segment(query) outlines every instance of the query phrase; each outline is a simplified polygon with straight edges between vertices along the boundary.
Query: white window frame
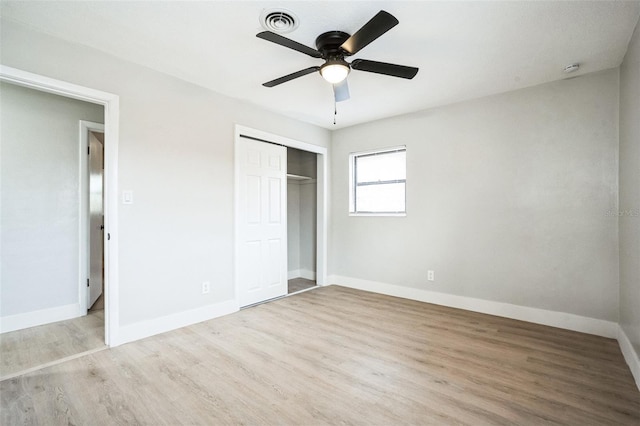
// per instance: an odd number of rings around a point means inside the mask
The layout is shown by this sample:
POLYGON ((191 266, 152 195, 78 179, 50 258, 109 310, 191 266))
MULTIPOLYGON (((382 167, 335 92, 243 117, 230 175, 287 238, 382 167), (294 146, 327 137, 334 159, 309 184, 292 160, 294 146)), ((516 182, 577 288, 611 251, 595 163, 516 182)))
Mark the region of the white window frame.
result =
MULTIPOLYGON (((406 177, 404 181, 405 185, 405 207, 403 212, 356 212, 356 188, 355 163, 357 157, 385 154, 400 151, 405 151, 405 156, 407 150, 406 145, 401 146, 397 146, 365 151, 353 152, 349 154, 349 216, 393 216, 402 217, 406 216, 407 206, 407 196, 406 177)), ((405 161, 405 171, 406 169, 406 159, 405 161)))

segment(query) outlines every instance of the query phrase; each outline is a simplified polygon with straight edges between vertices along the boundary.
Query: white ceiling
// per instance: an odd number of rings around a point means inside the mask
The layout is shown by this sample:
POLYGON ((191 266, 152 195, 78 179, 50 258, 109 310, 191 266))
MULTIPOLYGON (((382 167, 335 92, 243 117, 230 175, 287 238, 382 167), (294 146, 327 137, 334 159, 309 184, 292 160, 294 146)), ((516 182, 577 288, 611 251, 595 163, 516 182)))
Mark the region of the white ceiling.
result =
POLYGON ((235 1, 184 2, 12 2, 2 0, 1 18, 20 22, 52 35, 91 47, 297 119, 332 129, 569 77, 561 71, 569 63, 580 62, 580 71, 572 76, 619 66, 640 13, 640 1, 532 1, 510 2, 352 1, 253 2, 235 1), (317 74, 312 74, 273 88, 264 88, 261 83, 313 65, 320 65, 322 61, 257 38, 255 34, 262 31, 258 18, 264 8, 286 7, 300 18, 300 28, 285 36, 314 48, 315 36, 329 30, 340 30, 352 34, 382 8, 394 15, 401 23, 350 59, 360 58, 420 67, 420 71, 413 81, 355 71, 349 77, 351 100, 338 104, 338 125, 333 125, 333 94, 330 86, 317 74))

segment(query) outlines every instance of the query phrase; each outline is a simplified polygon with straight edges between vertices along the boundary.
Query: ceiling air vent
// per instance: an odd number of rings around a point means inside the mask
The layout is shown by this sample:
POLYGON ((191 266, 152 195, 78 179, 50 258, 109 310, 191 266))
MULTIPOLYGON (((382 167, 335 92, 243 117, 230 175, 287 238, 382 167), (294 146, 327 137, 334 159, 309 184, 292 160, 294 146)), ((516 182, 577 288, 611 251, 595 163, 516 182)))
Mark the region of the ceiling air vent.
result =
POLYGON ((265 9, 260 16, 260 23, 266 30, 277 33, 290 33, 298 27, 298 19, 291 11, 284 9, 265 9))

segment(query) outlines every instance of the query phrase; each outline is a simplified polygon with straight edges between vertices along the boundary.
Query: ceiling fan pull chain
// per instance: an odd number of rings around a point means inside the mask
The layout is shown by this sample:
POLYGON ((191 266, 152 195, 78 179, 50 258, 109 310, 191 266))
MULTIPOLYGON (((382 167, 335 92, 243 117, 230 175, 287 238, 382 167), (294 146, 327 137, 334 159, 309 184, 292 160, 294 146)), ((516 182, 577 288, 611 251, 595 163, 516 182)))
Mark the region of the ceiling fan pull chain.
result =
POLYGON ((333 124, 336 125, 337 108, 337 103, 334 98, 334 117, 333 124))

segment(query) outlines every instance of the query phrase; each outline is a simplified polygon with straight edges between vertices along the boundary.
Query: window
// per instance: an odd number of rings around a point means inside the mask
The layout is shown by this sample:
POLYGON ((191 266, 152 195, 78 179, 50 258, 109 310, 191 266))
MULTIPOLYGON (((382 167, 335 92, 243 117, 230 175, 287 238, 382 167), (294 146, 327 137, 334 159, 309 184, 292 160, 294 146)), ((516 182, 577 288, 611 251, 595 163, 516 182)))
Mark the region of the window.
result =
POLYGON ((350 214, 355 215, 405 215, 406 211, 406 147, 405 146, 375 151, 350 154, 350 214))

